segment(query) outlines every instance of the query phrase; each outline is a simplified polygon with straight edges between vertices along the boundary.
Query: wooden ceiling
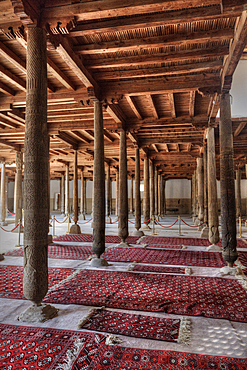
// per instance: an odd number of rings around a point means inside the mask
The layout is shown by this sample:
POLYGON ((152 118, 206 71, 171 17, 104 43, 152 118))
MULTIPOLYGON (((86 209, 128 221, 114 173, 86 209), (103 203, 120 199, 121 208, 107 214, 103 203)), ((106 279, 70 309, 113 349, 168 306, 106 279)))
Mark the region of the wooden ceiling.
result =
MULTIPOLYGON (((219 162, 218 123, 216 117, 219 106, 218 96, 223 91, 229 91, 233 74, 240 58, 245 52, 247 33, 246 3, 242 0, 169 1, 153 0, 100 0, 96 1, 84 0, 1 0, 0 6, 0 159, 8 164, 14 163, 16 150, 24 149, 26 74, 26 32, 28 24, 35 23, 45 28, 47 32, 48 105, 48 130, 50 137, 51 178, 59 178, 65 169, 65 164, 69 162, 72 175, 74 150, 78 150, 78 164, 87 178, 92 178, 94 149, 93 102, 95 97, 103 101, 104 113, 105 162, 111 165, 112 177, 119 167, 119 132, 123 129, 127 131, 128 170, 130 175, 134 173, 135 161, 135 147, 139 145, 142 161, 146 154, 166 178, 190 178, 196 166, 196 157, 202 155, 206 128, 210 125, 216 127, 217 164, 219 162)), ((247 117, 233 121, 235 164, 240 167, 245 164, 247 153, 247 117)), ((8 175, 14 177, 14 167, 7 167, 8 175)))

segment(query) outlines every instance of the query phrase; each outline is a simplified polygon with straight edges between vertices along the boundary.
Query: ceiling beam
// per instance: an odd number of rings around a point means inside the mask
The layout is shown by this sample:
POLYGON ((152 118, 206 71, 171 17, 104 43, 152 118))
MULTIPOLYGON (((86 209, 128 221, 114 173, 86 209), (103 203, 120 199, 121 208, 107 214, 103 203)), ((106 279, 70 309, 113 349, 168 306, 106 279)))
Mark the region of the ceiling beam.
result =
POLYGON ((136 103, 135 102, 133 97, 127 95, 126 98, 126 99, 130 106, 132 110, 135 114, 137 118, 142 120, 143 119, 138 108, 136 103))
POLYGON ((238 126, 234 132, 233 136, 235 137, 238 136, 245 127, 247 122, 241 122, 238 126))
POLYGON ((147 94, 148 103, 149 103, 151 110, 153 114, 153 116, 155 119, 159 119, 159 118, 156 107, 154 102, 154 98, 151 96, 153 95, 147 94))
POLYGON ((171 115, 174 118, 176 118, 176 111, 174 98, 174 94, 172 93, 168 93, 168 99, 170 107, 171 115))
POLYGON ((195 112, 195 99, 196 93, 195 91, 191 91, 189 94, 189 116, 192 117, 194 116, 195 112))

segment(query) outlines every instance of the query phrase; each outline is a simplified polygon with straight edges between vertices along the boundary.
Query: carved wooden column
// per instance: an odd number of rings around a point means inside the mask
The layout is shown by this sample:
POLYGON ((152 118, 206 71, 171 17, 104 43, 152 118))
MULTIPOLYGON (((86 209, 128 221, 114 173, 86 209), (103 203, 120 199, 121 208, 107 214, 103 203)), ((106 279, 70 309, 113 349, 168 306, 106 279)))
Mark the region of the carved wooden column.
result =
POLYGON ((143 222, 145 222, 142 227, 142 229, 146 230, 150 229, 149 225, 150 213, 150 193, 149 184, 150 186, 149 179, 149 160, 147 156, 145 154, 144 161, 144 194, 143 213, 143 222))
POLYGON ((65 179, 64 172, 61 176, 60 182, 61 186, 60 188, 61 190, 60 189, 61 198, 60 196, 61 200, 61 215, 64 216, 65 216, 65 179))
POLYGON ((154 165, 152 161, 151 160, 149 168, 150 180, 150 219, 155 213, 155 201, 154 182, 154 165))
POLYGON ((158 216, 161 217, 161 175, 162 174, 158 173, 158 216))
POLYGON ((83 169, 81 169, 81 192, 80 196, 81 200, 80 207, 80 211, 79 220, 85 220, 85 193, 84 195, 85 191, 85 181, 84 176, 83 169))
POLYGON ((21 221, 22 219, 22 178, 23 158, 23 154, 21 151, 17 151, 15 156, 16 168, 16 174, 15 181, 16 181, 15 185, 16 189, 15 200, 15 208, 14 206, 15 212, 15 225, 17 225, 20 219, 21 221))
POLYGON ((100 257, 105 250, 105 177, 104 154, 104 141, 103 120, 103 116, 102 103, 96 100, 94 103, 94 160, 93 183, 93 242, 92 251, 96 254, 97 258, 92 259, 91 264, 96 267, 99 267, 103 265, 107 265, 107 261, 100 257))
POLYGON ((57 315, 57 309, 49 305, 40 303, 47 293, 48 287, 48 260, 47 256, 48 244, 48 213, 47 209, 48 201, 48 160, 49 156, 48 147, 47 118, 47 71, 46 48, 46 32, 42 29, 32 25, 27 29, 27 81, 25 131, 25 158, 24 181, 24 217, 25 221, 24 236, 24 258, 23 281, 23 290, 24 296, 34 304, 25 311, 19 318, 19 320, 26 321, 37 321, 42 322, 57 315))
POLYGON ((65 214, 68 216, 70 214, 69 205, 69 164, 66 164, 65 179, 65 214))
POLYGON ((84 184, 83 187, 83 191, 84 207, 84 219, 86 219, 87 209, 87 180, 85 177, 83 183, 84 184))
MULTIPOLYGON (((131 176, 131 183, 130 198, 130 214, 133 214, 133 180, 134 176, 132 174, 131 176)), ((136 187, 135 188, 136 190, 136 187)))
POLYGON ((204 178, 204 219, 203 217, 204 222, 204 226, 201 232, 201 238, 208 238, 209 227, 208 226, 208 182, 207 163, 207 144, 204 144, 203 156, 203 160, 204 178))
POLYGON ((155 201, 155 215, 157 219, 158 220, 159 220, 158 213, 158 170, 156 166, 155 165, 154 180, 154 185, 155 201))
POLYGON ((5 222, 6 212, 6 188, 5 190, 6 184, 6 176, 5 167, 5 163, 2 163, 1 168, 1 205, 0 203, 1 208, 1 212, 0 214, 1 218, 0 223, 2 226, 6 226, 7 224, 6 220, 5 222))
POLYGON ((164 196, 163 181, 163 175, 161 175, 160 182, 160 213, 161 217, 164 217, 164 196))
POLYGON ((203 158, 199 157, 201 158, 197 158, 197 172, 198 190, 198 225, 199 225, 203 222, 204 218, 204 181, 203 177, 204 175, 203 162, 203 158))
POLYGON ((193 222, 195 222, 195 212, 196 214, 195 207, 195 196, 196 198, 195 189, 195 171, 192 175, 191 186, 191 190, 192 206, 192 214, 193 222))
POLYGON ((78 163, 77 156, 78 158, 77 150, 74 150, 74 168, 73 195, 73 217, 74 225, 71 226, 70 230, 70 234, 80 234, 81 232, 80 226, 77 224, 78 220, 78 174, 77 161, 78 163))
POLYGON ((119 173, 117 170, 116 175, 116 194, 115 209, 116 219, 118 219, 119 209, 119 173))
POLYGON ((111 203, 111 188, 110 171, 110 166, 108 163, 106 166, 106 221, 107 223, 111 223, 110 213, 111 203))
POLYGON ((127 163, 126 140, 126 132, 121 130, 120 134, 120 138, 119 169, 119 213, 118 232, 118 236, 122 239, 120 245, 127 246, 129 245, 124 241, 128 236, 128 199, 127 176, 127 163))
POLYGON ((228 264, 228 268, 223 268, 223 273, 229 273, 234 263, 238 257, 238 254, 236 248, 237 244, 236 235, 236 216, 235 195, 234 172, 233 147, 232 126, 230 104, 230 97, 229 93, 223 93, 220 98, 220 123, 219 127, 220 139, 220 174, 221 196, 221 209, 222 243, 223 250, 222 254, 224 259, 228 264))
POLYGON ((215 245, 219 242, 219 232, 218 228, 219 224, 218 217, 218 213, 217 190, 216 173, 215 152, 215 147, 214 128, 209 126, 208 131, 208 135, 207 139, 208 147, 208 212, 209 234, 209 241, 213 244, 207 248, 210 250, 221 250, 219 246, 215 245))
POLYGON ((143 232, 140 230, 141 226, 141 205, 140 186, 140 161, 139 148, 135 148, 135 225, 136 231, 135 229, 132 233, 133 236, 142 236, 143 232))
POLYGON ((241 197, 241 169, 237 169, 236 172, 236 217, 242 217, 241 197))
POLYGON ((164 177, 163 179, 163 212, 165 216, 166 214, 166 181, 164 177))

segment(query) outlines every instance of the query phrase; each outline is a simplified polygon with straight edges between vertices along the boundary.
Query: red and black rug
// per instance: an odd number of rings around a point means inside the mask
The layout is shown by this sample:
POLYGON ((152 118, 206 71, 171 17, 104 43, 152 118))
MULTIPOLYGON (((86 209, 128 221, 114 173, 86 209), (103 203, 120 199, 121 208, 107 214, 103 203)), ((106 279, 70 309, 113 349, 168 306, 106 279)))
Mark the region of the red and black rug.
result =
POLYGON ((85 329, 122 335, 141 338, 177 342, 180 338, 181 343, 184 337, 188 340, 189 328, 182 324, 180 319, 167 319, 142 315, 137 315, 125 313, 117 311, 111 311, 103 309, 92 309, 86 317, 81 320, 78 327, 85 329))
MULTIPOLYGON (((93 235, 89 234, 69 234, 65 235, 62 235, 52 239, 55 241, 59 241, 78 242, 93 242, 93 235)), ((110 235, 105 235, 105 243, 113 243, 117 244, 121 242, 121 240, 118 236, 110 235)), ((126 240, 126 243, 132 244, 136 244, 137 240, 141 237, 129 236, 128 236, 126 240)))
POLYGON ((132 247, 132 248, 115 247, 108 250, 101 256, 108 261, 123 262, 151 263, 156 264, 182 265, 191 266, 214 267, 219 268, 225 266, 226 262, 224 261, 220 252, 195 251, 179 250, 165 250, 145 249, 132 247))
POLYGON ((173 275, 142 273, 107 271, 84 270, 55 290, 48 293, 44 300, 49 303, 76 304, 111 307, 122 309, 127 309, 147 311, 153 312, 158 311, 182 315, 201 316, 226 319, 234 321, 247 322, 247 293, 237 280, 221 278, 180 275, 173 275))
MULTIPOLYGON (((48 248, 48 258, 61 259, 85 260, 90 256, 93 254, 91 246, 84 246, 62 245, 49 245, 48 248)), ((6 253, 5 255, 8 256, 22 257, 23 255, 23 248, 20 248, 6 253)))
POLYGON ((149 272, 164 273, 183 274, 185 273, 185 268, 183 267, 177 267, 150 265, 136 264, 132 264, 128 270, 128 271, 132 271, 149 272))
POLYGON ((105 341, 105 337, 99 334, 83 333, 80 331, 64 330, 41 327, 43 328, 21 326, 0 324, 0 369, 11 370, 23 370, 46 369, 52 370, 59 369, 87 370, 92 369, 90 365, 93 358, 105 341), (70 367, 65 367, 66 361, 70 358, 71 360, 70 367))
MULTIPOLYGON (((1 265, 0 268, 0 298, 21 299, 25 299, 23 292, 23 267, 19 266, 1 265)), ((48 268, 48 284, 50 288, 57 284, 72 274, 76 271, 75 269, 63 268, 48 268)))
POLYGON ((142 370, 146 369, 151 370, 187 370, 191 369, 200 370, 208 370, 212 369, 223 370, 246 370, 247 366, 247 360, 238 358, 218 356, 206 355, 173 351, 151 350, 122 347, 111 347, 104 345, 99 350, 97 354, 92 360, 90 369, 99 370, 142 370))

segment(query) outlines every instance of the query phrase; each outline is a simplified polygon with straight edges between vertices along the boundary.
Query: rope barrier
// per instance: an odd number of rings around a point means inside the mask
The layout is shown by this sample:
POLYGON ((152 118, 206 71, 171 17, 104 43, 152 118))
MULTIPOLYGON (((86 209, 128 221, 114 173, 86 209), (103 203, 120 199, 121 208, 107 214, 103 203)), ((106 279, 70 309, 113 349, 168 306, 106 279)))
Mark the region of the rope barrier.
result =
POLYGON ((151 221, 152 219, 151 217, 150 219, 140 224, 145 224, 151 221))
POLYGON ((187 223, 182 219, 180 220, 183 221, 184 224, 188 226, 193 228, 197 228, 203 225, 205 222, 204 222, 199 225, 190 225, 187 223))
POLYGON ((8 210, 7 210, 9 214, 14 215, 16 214, 12 213, 8 210))
POLYGON ((135 222, 133 222, 129 220, 127 221, 130 222, 130 223, 135 225, 135 222))
POLYGON ((64 220, 60 222, 61 221, 59 221, 55 218, 54 218, 56 222, 60 223, 61 224, 65 223, 67 221, 68 215, 64 220))
POLYGON ((1 229, 6 232, 11 232, 15 230, 19 225, 19 223, 11 230, 7 230, 0 226, 1 229))
POLYGON ((160 226, 164 228, 169 228, 175 225, 178 221, 178 219, 176 219, 176 220, 172 225, 168 226, 161 225, 157 220, 155 217, 155 219, 156 223, 160 226))
POLYGON ((92 218, 87 221, 83 223, 77 222, 77 223, 82 225, 85 224, 89 223, 93 218, 92 218))

